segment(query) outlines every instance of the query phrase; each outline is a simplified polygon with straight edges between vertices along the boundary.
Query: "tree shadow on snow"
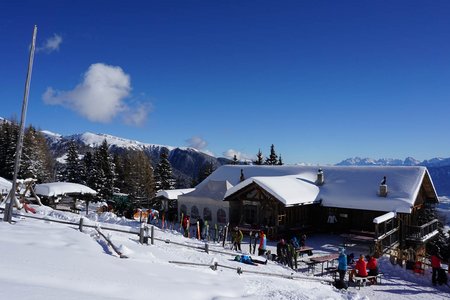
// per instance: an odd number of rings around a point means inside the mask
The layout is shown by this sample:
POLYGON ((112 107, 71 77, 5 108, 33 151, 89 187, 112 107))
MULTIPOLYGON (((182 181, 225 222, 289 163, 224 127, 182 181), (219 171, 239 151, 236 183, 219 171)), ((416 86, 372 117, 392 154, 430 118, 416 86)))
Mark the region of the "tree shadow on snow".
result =
POLYGON ((97 241, 102 248, 105 253, 109 255, 112 255, 113 254, 108 245, 106 241, 102 240, 97 240, 97 241))

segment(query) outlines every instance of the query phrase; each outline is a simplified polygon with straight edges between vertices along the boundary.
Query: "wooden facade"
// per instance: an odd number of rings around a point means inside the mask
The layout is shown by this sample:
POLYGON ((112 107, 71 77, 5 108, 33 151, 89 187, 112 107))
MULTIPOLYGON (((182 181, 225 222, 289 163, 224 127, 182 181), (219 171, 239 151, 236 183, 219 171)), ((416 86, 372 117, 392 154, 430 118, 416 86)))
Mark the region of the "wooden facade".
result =
MULTIPOLYGON (((395 218, 379 224, 374 224, 373 220, 387 212, 322 206, 321 201, 317 201, 291 206, 286 206, 268 191, 254 182, 228 196, 225 200, 230 202, 230 223, 234 225, 268 228, 269 234, 273 234, 272 238, 276 238, 280 235, 290 233, 318 231, 329 231, 332 225, 334 232, 348 233, 349 232, 362 234, 371 239, 374 251, 379 252, 399 245, 408 247, 412 244, 407 242, 408 240, 422 244, 437 232, 437 222, 427 219, 427 208, 437 201, 436 193, 427 172, 422 182, 417 196, 411 209, 411 213, 398 213, 395 218), (326 222, 330 215, 336 216, 337 222, 331 225, 326 222), (413 234, 415 239, 408 239, 413 234)), ((301 195, 299 195, 299 203, 302 203, 301 195)))

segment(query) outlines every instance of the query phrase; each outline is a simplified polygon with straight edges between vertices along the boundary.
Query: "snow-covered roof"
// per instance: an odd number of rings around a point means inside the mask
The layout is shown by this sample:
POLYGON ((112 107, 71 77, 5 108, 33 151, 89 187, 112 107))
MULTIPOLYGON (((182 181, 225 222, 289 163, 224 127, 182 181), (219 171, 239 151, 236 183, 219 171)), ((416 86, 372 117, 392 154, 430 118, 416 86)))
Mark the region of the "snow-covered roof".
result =
POLYGON ((63 182, 56 182, 52 183, 36 184, 35 189, 36 194, 43 196, 51 197, 52 196, 56 196, 68 194, 89 194, 96 195, 97 192, 90 188, 84 185, 75 183, 63 182))
MULTIPOLYGON (((237 186, 228 190, 224 196, 225 199, 251 183, 258 184, 287 206, 309 202, 316 195, 314 201, 321 201, 323 206, 330 207, 345 208, 404 213, 410 213, 419 192, 424 177, 428 176, 432 185, 431 179, 426 168, 418 166, 410 167, 378 167, 374 166, 366 167, 328 166, 320 167, 323 171, 325 183, 319 186, 315 184, 318 167, 308 166, 222 166, 210 175, 205 181, 198 185, 196 190, 204 188, 210 181, 227 181, 237 186), (378 195, 379 186, 383 176, 387 177, 388 194, 385 198, 378 195), (240 183, 240 172, 242 168, 246 180, 240 183)), ((438 200, 433 186, 433 194, 429 196, 438 200)))
POLYGON ((385 214, 373 219, 373 223, 378 224, 380 224, 389 220, 395 218, 396 214, 393 212, 389 212, 385 214))
POLYGON ((315 201, 319 192, 319 187, 313 183, 302 179, 292 175, 285 176, 274 176, 254 177, 247 179, 228 190, 225 197, 232 194, 250 184, 255 183, 263 188, 273 196, 281 201, 287 206, 310 203, 315 201))
POLYGON ((1 177, 0 178, 0 194, 4 194, 8 193, 11 189, 12 187, 12 183, 9 181, 1 177))
POLYGON ((229 189, 233 187, 233 186, 229 181, 225 179, 225 180, 206 180, 200 184, 191 192, 184 195, 185 197, 208 198, 216 200, 223 200, 226 193, 229 189))
POLYGON ((180 189, 166 190, 162 190, 156 193, 156 197, 162 197, 166 198, 170 200, 177 200, 179 195, 181 195, 189 193, 193 191, 194 189, 192 188, 188 188, 190 189, 180 189))

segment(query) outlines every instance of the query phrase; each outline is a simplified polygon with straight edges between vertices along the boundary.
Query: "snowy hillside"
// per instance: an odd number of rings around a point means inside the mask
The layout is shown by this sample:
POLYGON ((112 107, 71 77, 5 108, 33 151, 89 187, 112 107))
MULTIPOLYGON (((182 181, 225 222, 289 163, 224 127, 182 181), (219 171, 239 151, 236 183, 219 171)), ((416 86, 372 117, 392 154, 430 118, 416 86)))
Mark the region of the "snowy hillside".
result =
MULTIPOLYGON (((20 217, 14 217, 15 223, 11 224, 0 222, 0 291, 1 299, 46 299, 181 299, 185 300, 234 299, 365 299, 448 299, 450 290, 447 286, 431 286, 430 271, 423 275, 417 275, 396 265, 392 266, 387 258, 380 259, 380 268, 385 273, 382 284, 364 287, 359 290, 354 287, 339 291, 330 285, 331 276, 314 276, 308 272, 305 263, 300 263, 298 273, 271 261, 264 265, 252 266, 233 261, 235 252, 211 242, 210 249, 226 252, 224 254, 211 252, 207 253, 203 250, 176 245, 171 242, 203 248, 204 242, 182 237, 177 231, 155 229, 155 237, 161 240, 171 240, 167 243, 157 240, 154 245, 140 245, 136 235, 102 230, 128 258, 121 260, 93 228, 85 228, 83 232, 78 231, 78 226, 53 223, 50 219, 78 222, 79 215, 55 211, 46 207, 37 207, 39 220, 20 217), (229 268, 219 267, 215 272, 207 266, 193 266, 169 263, 169 261, 189 262, 210 265, 216 262, 229 268), (292 276, 296 279, 289 279, 259 274, 252 274, 245 271, 262 272, 266 274, 292 276), (244 271, 240 276, 237 272, 238 266, 244 271)), ((138 231, 139 222, 118 218, 109 212, 98 215, 92 213, 84 223, 138 231)), ((314 255, 336 252, 340 239, 336 236, 316 235, 308 238, 308 244, 314 248, 314 255)), ((275 251, 275 243, 269 242, 269 249, 275 251)), ((243 243, 243 251, 247 252, 248 244, 243 243)))

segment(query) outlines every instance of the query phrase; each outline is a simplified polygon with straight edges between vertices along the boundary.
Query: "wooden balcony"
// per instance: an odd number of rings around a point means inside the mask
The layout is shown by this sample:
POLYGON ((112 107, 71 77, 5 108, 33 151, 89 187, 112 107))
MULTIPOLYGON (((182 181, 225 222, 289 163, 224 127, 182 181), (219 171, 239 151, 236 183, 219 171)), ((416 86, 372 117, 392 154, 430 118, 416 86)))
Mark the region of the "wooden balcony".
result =
POLYGON ((437 234, 438 234, 438 221, 439 220, 435 219, 423 225, 419 226, 406 226, 405 231, 406 229, 405 236, 406 240, 412 241, 415 242, 424 242, 431 238, 437 234))

